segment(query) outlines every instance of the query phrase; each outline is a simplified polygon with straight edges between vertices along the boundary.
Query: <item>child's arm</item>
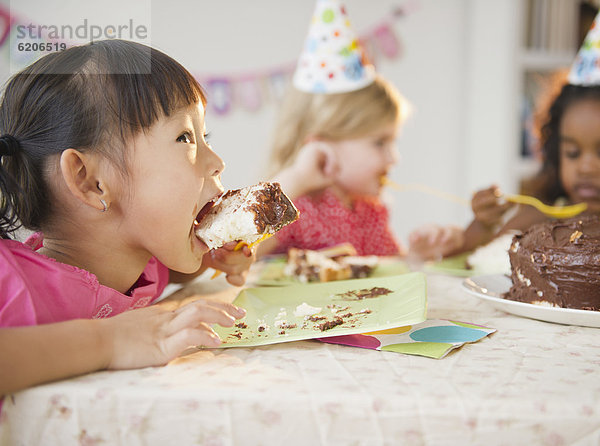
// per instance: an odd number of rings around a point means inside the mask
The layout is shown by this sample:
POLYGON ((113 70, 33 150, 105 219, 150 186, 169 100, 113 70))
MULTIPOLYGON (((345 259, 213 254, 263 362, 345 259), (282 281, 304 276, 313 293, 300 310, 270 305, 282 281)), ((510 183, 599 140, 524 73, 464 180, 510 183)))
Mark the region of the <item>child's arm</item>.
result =
MULTIPOLYGON (((282 189, 289 198, 293 200, 298 197, 322 190, 334 184, 336 175, 339 168, 335 152, 331 146, 323 141, 310 141, 301 148, 293 163, 289 166, 283 169, 269 181, 279 182, 282 189)), ((275 236, 262 241, 257 248, 257 257, 260 258, 274 251, 278 245, 278 240, 275 236)))
POLYGON ((244 316, 245 311, 230 304, 202 301, 197 301, 186 305, 174 311, 169 311, 158 306, 132 310, 108 319, 86 320, 76 320, 44 325, 0 329, 0 396, 41 383, 70 377, 102 369, 126 369, 162 365, 179 355, 187 347, 195 345, 217 347, 221 341, 209 325, 215 323, 225 326, 232 326, 235 320, 244 316))
POLYGON ((502 203, 498 200, 501 194, 497 187, 493 186, 492 187, 478 192, 474 195, 472 202, 472 208, 475 216, 474 219, 465 231, 465 243, 460 251, 469 251, 488 243, 493 239, 500 235, 512 230, 525 231, 535 224, 549 220, 548 218, 534 208, 529 206, 519 206, 516 211, 515 215, 507 221, 503 223, 503 217, 506 211, 514 205, 510 203, 502 203))
POLYGON ((502 194, 500 189, 494 185, 488 188, 478 191, 474 194, 471 202, 474 218, 470 224, 465 230, 465 242, 459 252, 470 251, 489 242, 498 235, 502 225, 502 219, 507 210, 514 205, 508 202, 502 203, 499 200, 502 194))
POLYGON ((499 189, 495 186, 477 192, 472 199, 472 207, 475 218, 465 230, 464 235, 464 243, 461 248, 450 254, 452 255, 473 250, 478 247, 486 244, 490 242, 495 238, 509 231, 525 231, 535 224, 546 221, 548 218, 534 208, 529 206, 519 206, 514 216, 504 223, 502 222, 505 212, 514 205, 510 203, 502 203, 498 200, 501 195, 499 189))
POLYGON ((255 253, 246 245, 236 251, 237 242, 230 242, 220 248, 210 251, 204 255, 202 264, 200 268, 197 272, 189 274, 181 273, 171 270, 169 276, 170 282, 177 283, 182 283, 187 282, 200 275, 209 268, 213 268, 225 272, 227 281, 232 285, 239 286, 244 285, 249 268, 255 260, 255 253))
POLYGON ((463 229, 457 226, 449 226, 425 225, 414 231, 409 235, 409 256, 422 260, 438 260, 455 252, 464 244, 464 239, 465 233, 463 229))
POLYGON ((326 142, 318 141, 311 141, 302 147, 294 161, 293 164, 281 170, 272 180, 280 183, 282 189, 290 199, 327 188, 333 184, 335 180, 335 176, 338 170, 338 165, 334 150, 326 142))
POLYGON ((412 232, 409 237, 411 254, 425 260, 450 256, 473 250, 492 241, 496 237, 511 230, 526 231, 531 225, 547 220, 545 216, 533 208, 527 206, 519 207, 515 215, 503 224, 503 218, 506 212, 514 204, 501 202, 500 198, 502 194, 497 186, 492 186, 475 193, 471 202, 474 218, 467 228, 463 230, 452 226, 441 226, 429 225, 412 232))

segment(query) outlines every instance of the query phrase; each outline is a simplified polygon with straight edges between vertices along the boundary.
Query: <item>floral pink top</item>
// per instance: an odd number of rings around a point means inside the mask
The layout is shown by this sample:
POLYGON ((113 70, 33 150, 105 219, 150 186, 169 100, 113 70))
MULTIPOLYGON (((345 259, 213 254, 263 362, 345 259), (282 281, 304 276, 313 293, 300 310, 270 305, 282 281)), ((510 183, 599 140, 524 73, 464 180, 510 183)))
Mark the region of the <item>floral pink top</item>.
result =
POLYGON ((282 229, 277 235, 279 244, 276 252, 286 252, 289 247, 317 250, 346 242, 351 243, 356 249, 359 255, 396 255, 400 254, 401 249, 389 226, 389 213, 386 207, 379 200, 362 198, 354 201, 351 208, 346 207, 329 189, 315 196, 303 196, 295 199, 294 203, 300 212, 299 220, 282 229))
POLYGON ((139 279, 127 296, 111 288, 101 285, 95 275, 85 270, 60 262, 36 252, 43 244, 43 235, 37 232, 24 243, 12 240, 0 240, 0 327, 35 325, 80 318, 103 318, 116 315, 130 309, 148 306, 160 295, 168 283, 169 273, 167 268, 154 258, 150 260, 139 279))

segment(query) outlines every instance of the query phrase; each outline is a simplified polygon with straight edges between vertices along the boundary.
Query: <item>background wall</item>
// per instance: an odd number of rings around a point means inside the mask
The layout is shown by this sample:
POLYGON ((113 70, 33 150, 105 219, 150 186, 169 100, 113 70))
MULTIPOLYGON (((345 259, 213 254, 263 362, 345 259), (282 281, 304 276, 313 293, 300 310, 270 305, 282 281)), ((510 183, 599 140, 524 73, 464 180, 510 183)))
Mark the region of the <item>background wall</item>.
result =
MULTIPOLYGON (((378 70, 396 85, 412 105, 413 113, 403 127, 399 141, 401 160, 391 177, 399 183, 420 183, 468 198, 475 189, 495 182, 509 191, 515 191, 514 158, 518 151, 518 105, 515 68, 521 25, 519 0, 371 0, 345 0, 346 8, 356 31, 360 34, 379 22, 395 6, 409 7, 410 13, 394 22, 394 28, 403 48, 399 59, 381 59, 378 70)), ((152 45, 173 56, 194 73, 213 75, 258 71, 293 62, 300 53, 314 5, 313 1, 304 0, 154 1, 110 1, 84 3, 89 16, 117 14, 150 4, 152 45)), ((222 180, 230 188, 249 184, 262 179, 277 106, 276 101, 269 101, 253 113, 237 108, 225 116, 207 114, 207 128, 211 133, 211 144, 228 164, 222 180)), ((389 191, 387 198, 391 205, 394 229, 403 240, 411 229, 428 222, 465 224, 472 217, 468 208, 423 193, 389 191)), ((53 2, 38 1, 39 7, 20 12, 28 18, 43 24, 57 10, 53 2)), ((8 78, 8 50, 6 44, 0 51, 0 82, 8 78)), ((59 10, 64 24, 71 13, 75 22, 82 18, 72 7, 59 10)), ((18 13, 20 2, 13 1, 13 12, 18 13)), ((0 0, 8 8, 7 0, 0 0)))

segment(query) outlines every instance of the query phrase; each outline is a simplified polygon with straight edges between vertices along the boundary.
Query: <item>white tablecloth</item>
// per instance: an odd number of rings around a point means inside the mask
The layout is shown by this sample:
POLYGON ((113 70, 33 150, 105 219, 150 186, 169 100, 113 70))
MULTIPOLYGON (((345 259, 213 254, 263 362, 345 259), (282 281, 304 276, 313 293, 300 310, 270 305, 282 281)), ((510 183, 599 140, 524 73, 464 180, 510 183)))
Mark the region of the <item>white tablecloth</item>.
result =
MULTIPOLYGON (((175 445, 196 444, 219 445, 267 445, 271 444, 436 445, 459 444, 498 445, 527 445, 600 444, 600 329, 552 324, 518 317, 498 311, 460 289, 462 279, 439 275, 428 275, 429 318, 465 321, 497 328, 497 332, 476 343, 466 345, 440 360, 306 341, 253 348, 200 351, 178 359, 164 367, 114 372, 100 372, 28 389, 6 398, 0 418, 0 440, 2 444, 53 445, 175 445)), ((232 297, 237 290, 218 291, 214 281, 209 285, 219 298, 232 297)))

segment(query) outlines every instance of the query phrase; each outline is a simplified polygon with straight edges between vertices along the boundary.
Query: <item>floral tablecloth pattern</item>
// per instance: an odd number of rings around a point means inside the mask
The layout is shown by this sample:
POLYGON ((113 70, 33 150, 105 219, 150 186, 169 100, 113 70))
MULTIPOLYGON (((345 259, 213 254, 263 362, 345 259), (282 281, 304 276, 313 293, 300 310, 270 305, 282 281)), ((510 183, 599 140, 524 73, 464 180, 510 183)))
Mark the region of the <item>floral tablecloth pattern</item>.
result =
POLYGON ((29 389, 7 397, 0 415, 0 444, 31 445, 166 445, 237 445, 301 444, 330 445, 437 445, 460 444, 495 445, 600 445, 600 329, 552 324, 508 315, 463 292, 460 278, 429 274, 428 280, 428 317, 464 321, 494 327, 499 331, 475 343, 467 344, 440 360, 402 354, 306 341, 251 348, 199 351, 177 359, 166 366, 132 371, 100 372, 29 389))

